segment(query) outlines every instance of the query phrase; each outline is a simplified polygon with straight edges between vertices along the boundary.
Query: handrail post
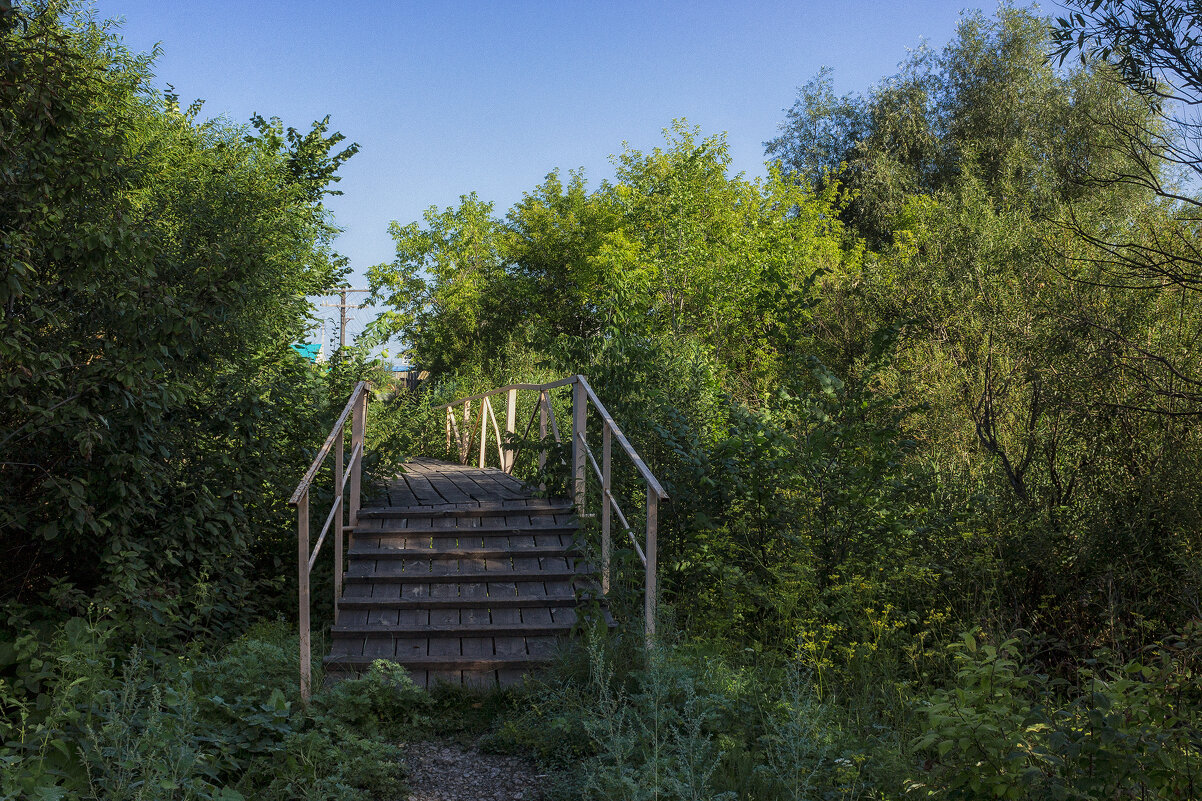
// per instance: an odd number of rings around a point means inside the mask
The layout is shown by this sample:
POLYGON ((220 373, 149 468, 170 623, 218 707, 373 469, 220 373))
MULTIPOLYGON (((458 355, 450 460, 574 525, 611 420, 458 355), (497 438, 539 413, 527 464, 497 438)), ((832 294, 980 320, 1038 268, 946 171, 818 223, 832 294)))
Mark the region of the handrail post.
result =
MULTIPOLYGON (((334 623, 338 623, 339 611, 339 603, 342 589, 344 536, 343 509, 339 508, 338 512, 333 522, 334 548, 334 570, 333 574, 334 592, 334 623)), ((340 427, 335 445, 334 486, 334 498, 336 503, 343 494, 344 464, 344 443, 345 423, 340 427)))
POLYGON ((446 431, 446 453, 449 459, 451 455, 452 435, 452 420, 453 412, 451 407, 447 407, 446 412, 446 419, 445 423, 446 431))
POLYGON ((648 485, 647 494, 647 523, 645 547, 646 566, 645 581, 645 617, 647 646, 652 647, 655 635, 656 609, 657 536, 658 494, 648 485))
POLYGON ((573 498, 578 514, 583 516, 585 512, 586 489, 585 474, 585 452, 587 416, 587 397, 581 375, 576 375, 572 394, 573 428, 572 436, 573 448, 573 498))
MULTIPOLYGON (((548 419, 547 406, 549 399, 546 390, 540 390, 539 397, 539 435, 540 443, 544 444, 539 453, 538 460, 538 467, 541 475, 545 470, 547 455, 547 450, 545 444, 548 431, 548 419)), ((545 484, 541 484, 539 489, 545 489, 545 484)))
POLYGON ((512 437, 515 433, 516 419, 516 406, 518 389, 514 388, 508 391, 507 396, 506 423, 505 433, 507 440, 505 444, 505 462, 502 466, 503 471, 508 474, 512 472, 516 459, 516 452, 512 443, 512 437))
POLYGON ((352 423, 352 452, 357 451, 357 455, 351 467, 349 517, 351 527, 357 527, 359 510, 361 505, 361 481, 363 449, 365 434, 368 390, 365 385, 353 410, 352 423))
POLYGON ((297 507, 298 531, 298 574, 299 596, 298 628, 300 672, 300 696, 305 703, 310 699, 311 688, 310 600, 309 573, 309 524, 308 491, 301 496, 297 507))
POLYGON ((610 589, 611 549, 611 516, 612 512, 611 493, 611 450, 612 434, 609 421, 605 420, 603 424, 602 488, 602 505, 601 526, 602 530, 601 549, 602 575, 602 592, 607 595, 610 589))
POLYGON ((461 436, 460 453, 460 464, 467 465, 470 445, 471 426, 470 428, 471 400, 464 401, 463 422, 463 431, 461 436))
POLYGON ((480 412, 481 428, 479 459, 479 468, 484 469, 486 461, 486 449, 488 412, 491 412, 491 403, 488 397, 484 397, 481 402, 480 412))

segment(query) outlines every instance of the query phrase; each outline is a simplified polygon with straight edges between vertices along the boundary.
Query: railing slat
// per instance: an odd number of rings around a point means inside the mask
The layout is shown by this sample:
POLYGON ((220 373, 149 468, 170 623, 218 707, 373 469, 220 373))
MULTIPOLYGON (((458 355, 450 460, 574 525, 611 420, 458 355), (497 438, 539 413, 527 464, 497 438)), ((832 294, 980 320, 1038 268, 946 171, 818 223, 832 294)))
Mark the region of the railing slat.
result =
MULTIPOLYGON (((466 464, 471 445, 471 401, 481 400, 479 467, 485 467, 487 428, 490 419, 496 436, 500 468, 507 473, 512 472, 518 453, 518 449, 503 441, 490 398, 507 392, 506 435, 515 434, 516 395, 519 390, 538 391, 537 405, 521 441, 525 441, 533 424, 534 414, 538 414, 540 442, 546 439, 549 424, 557 443, 563 443, 548 390, 569 385, 573 386, 572 409, 571 464, 573 501, 578 515, 587 516, 585 507, 587 498, 586 463, 591 466, 601 485, 602 511, 602 590, 609 591, 612 541, 612 509, 626 531, 645 569, 645 609, 647 642, 651 643, 655 635, 658 503, 669 496, 635 450, 583 375, 575 375, 545 384, 512 384, 431 407, 448 411, 447 433, 448 449, 452 431, 461 435, 453 410, 462 403, 464 428, 460 440, 460 462, 466 464), (647 497, 645 542, 640 544, 612 492, 612 443, 615 439, 630 460, 646 487, 647 497), (588 404, 591 400, 602 420, 603 466, 599 464, 587 441, 588 404)), ((537 458, 540 470, 545 467, 546 451, 544 447, 537 458)))
POLYGON ((340 494, 333 502, 330 512, 308 559, 309 566, 309 570, 312 571, 314 564, 326 537, 327 533, 330 529, 331 525, 335 520, 335 515, 341 512, 342 508, 342 497, 340 494))
POLYGON ((463 397, 447 403, 435 405, 430 408, 436 410, 456 406, 464 402, 481 399, 512 390, 549 390, 575 383, 575 376, 570 376, 553 382, 542 384, 518 383, 496 388, 485 392, 463 397))
POLYGON ((603 594, 608 594, 610 586, 611 536, 612 511, 611 507, 614 503, 611 491, 611 477, 612 461, 611 457, 612 431, 609 421, 605 420, 603 424, 603 447, 601 478, 603 503, 602 508, 602 538, 601 549, 602 571, 602 588, 603 594))
POLYGON ((309 588, 309 563, 308 559, 309 525, 308 492, 304 491, 297 503, 298 549, 298 575, 299 597, 298 626, 300 682, 300 695, 306 702, 310 696, 311 686, 311 662, 309 588))

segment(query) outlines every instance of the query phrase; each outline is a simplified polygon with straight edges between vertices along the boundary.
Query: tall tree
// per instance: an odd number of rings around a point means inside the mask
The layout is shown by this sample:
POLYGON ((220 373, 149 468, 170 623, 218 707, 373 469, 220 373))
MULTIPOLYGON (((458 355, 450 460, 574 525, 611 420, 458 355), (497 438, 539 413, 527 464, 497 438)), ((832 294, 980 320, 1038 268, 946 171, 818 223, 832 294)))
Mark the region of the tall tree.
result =
POLYGON ((307 134, 287 135, 275 124, 251 128, 199 119, 200 103, 181 111, 176 97, 150 90, 151 58, 128 53, 114 33, 70 2, 8 4, 0 13, 0 131, 0 365, 0 555, 9 566, 0 585, 4 596, 33 592, 60 578, 85 589, 103 586, 134 597, 217 585, 222 591, 206 595, 212 606, 226 608, 248 595, 258 557, 272 558, 269 545, 284 518, 282 485, 304 459, 322 402, 321 380, 288 350, 310 325, 305 296, 333 285, 338 275, 330 244, 336 231, 319 199, 346 154, 320 122, 307 134))

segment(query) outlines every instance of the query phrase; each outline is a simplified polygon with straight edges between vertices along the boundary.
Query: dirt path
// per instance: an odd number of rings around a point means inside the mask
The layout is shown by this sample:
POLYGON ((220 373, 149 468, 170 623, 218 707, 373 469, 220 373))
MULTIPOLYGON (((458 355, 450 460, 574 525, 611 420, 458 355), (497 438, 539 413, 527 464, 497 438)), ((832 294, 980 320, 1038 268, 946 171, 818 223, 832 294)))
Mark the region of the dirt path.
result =
POLYGON ((458 744, 442 741, 412 743, 404 746, 405 760, 409 769, 408 785, 412 788, 408 801, 543 801, 541 788, 547 778, 540 774, 534 762, 528 758, 517 756, 505 756, 481 753, 475 745, 466 748, 458 744))

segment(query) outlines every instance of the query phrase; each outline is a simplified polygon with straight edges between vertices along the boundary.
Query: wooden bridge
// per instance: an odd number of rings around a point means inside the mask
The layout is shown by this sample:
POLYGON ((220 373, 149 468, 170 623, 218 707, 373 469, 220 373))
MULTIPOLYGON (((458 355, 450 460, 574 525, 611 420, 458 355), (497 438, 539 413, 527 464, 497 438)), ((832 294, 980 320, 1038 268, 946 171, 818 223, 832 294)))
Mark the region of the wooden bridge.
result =
POLYGON ((425 687, 440 681, 484 687, 507 686, 553 658, 561 640, 571 633, 581 600, 603 600, 609 589, 613 521, 628 535, 645 569, 645 621, 647 638, 654 636, 657 509, 666 495, 582 375, 550 383, 513 385, 446 403, 446 451, 460 463, 415 457, 364 507, 360 501, 361 467, 366 429, 368 386, 360 382, 291 500, 298 513, 300 668, 302 696, 307 699, 311 690, 310 573, 328 534, 333 537, 335 615, 331 652, 324 661, 328 677, 362 670, 378 658, 405 665, 415 682, 425 687), (563 443, 552 397, 553 390, 570 387, 570 498, 550 498, 512 475, 522 449, 538 420, 538 467, 546 465, 550 442, 563 443), (642 543, 634 533, 613 491, 612 443, 616 441, 647 490, 642 543), (334 500, 313 550, 309 548, 309 493, 321 464, 334 452, 334 500), (586 516, 599 518, 599 565, 584 562, 579 520, 586 516), (535 393, 524 435, 517 439, 516 423, 520 392, 535 393), (589 443, 587 424, 590 405, 601 419, 599 463, 589 443), (593 467, 600 514, 589 514, 586 465, 593 467), (504 436, 493 409, 492 397, 506 398, 504 436), (496 451, 496 467, 488 466, 490 427, 496 451), (352 456, 343 465, 348 422, 352 456), (467 466, 468 456, 479 454, 473 466, 467 466))

